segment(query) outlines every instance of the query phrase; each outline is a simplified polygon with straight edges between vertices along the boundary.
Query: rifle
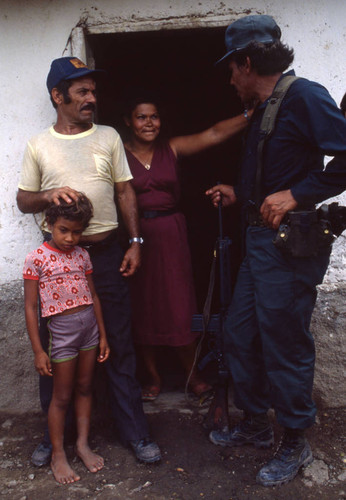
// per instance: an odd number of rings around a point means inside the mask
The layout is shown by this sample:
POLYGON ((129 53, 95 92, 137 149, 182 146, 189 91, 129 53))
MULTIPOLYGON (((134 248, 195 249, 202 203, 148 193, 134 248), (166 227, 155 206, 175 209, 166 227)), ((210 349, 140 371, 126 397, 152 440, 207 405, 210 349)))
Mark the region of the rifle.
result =
POLYGON ((207 297, 203 309, 203 314, 194 315, 192 319, 192 331, 203 331, 202 339, 208 333, 212 335, 214 343, 212 350, 203 358, 199 364, 199 368, 202 369, 212 360, 216 360, 218 369, 217 377, 217 381, 214 388, 214 395, 211 403, 204 423, 204 427, 210 430, 215 429, 224 429, 228 428, 228 387, 229 373, 225 364, 223 355, 224 351, 223 340, 224 320, 231 297, 230 254, 231 239, 223 236, 222 207, 221 200, 218 206, 219 235, 215 243, 207 297), (219 266, 220 306, 220 312, 217 314, 210 315, 211 302, 214 288, 217 262, 219 266))

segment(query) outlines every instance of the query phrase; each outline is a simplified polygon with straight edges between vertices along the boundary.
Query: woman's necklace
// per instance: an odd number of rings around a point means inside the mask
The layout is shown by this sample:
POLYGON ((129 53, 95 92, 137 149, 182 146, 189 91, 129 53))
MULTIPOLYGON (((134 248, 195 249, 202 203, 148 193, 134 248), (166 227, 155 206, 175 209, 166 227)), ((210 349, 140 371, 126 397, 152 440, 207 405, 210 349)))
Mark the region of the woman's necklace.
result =
POLYGON ((150 170, 151 166, 151 162, 153 157, 153 152, 150 152, 150 157, 146 157, 148 158, 145 160, 136 152, 134 150, 130 151, 132 152, 139 162, 143 165, 146 170, 150 170))
POLYGON ((150 156, 151 157, 147 159, 149 160, 142 160, 137 154, 137 157, 142 165, 143 165, 146 170, 150 170, 151 166, 151 163, 153 154, 151 152, 150 156))

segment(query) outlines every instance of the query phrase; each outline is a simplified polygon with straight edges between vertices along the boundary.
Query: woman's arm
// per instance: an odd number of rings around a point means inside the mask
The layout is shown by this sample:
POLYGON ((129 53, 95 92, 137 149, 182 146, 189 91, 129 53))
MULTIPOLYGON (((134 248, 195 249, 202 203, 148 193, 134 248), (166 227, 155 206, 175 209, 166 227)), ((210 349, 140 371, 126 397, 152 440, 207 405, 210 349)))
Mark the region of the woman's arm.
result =
POLYGON ((47 353, 43 350, 39 335, 38 316, 38 309, 37 305, 38 295, 38 280, 24 279, 24 286, 25 314, 27 328, 35 358, 34 363, 36 371, 41 375, 52 376, 52 367, 47 353))
POLYGON ((99 331, 100 340, 99 349, 100 353, 97 359, 100 362, 104 362, 109 357, 110 349, 107 341, 105 328, 103 318, 101 306, 99 299, 96 293, 93 281, 91 274, 87 274, 86 277, 91 294, 93 299, 93 303, 94 309, 99 331))
POLYGON ((244 129, 247 127, 248 120, 252 113, 252 111, 247 111, 247 118, 242 114, 232 118, 218 122, 208 129, 199 133, 185 136, 181 136, 170 139, 169 143, 176 156, 186 156, 194 154, 221 143, 225 141, 244 129))

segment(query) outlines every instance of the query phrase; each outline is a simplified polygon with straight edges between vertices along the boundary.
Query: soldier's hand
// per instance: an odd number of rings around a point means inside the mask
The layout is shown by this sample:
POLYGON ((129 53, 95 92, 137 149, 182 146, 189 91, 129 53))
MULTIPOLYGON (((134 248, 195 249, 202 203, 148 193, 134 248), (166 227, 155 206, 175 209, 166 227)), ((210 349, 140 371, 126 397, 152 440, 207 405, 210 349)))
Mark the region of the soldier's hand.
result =
POLYGON ((292 195, 291 190, 279 191, 281 192, 274 193, 266 197, 260 209, 261 214, 265 223, 270 227, 274 229, 278 229, 282 219, 288 211, 293 210, 297 207, 297 203, 292 195))
POLYGON ((233 186, 226 185, 220 184, 208 189, 205 194, 210 197, 212 204, 217 208, 222 199, 222 206, 225 207, 229 206, 235 203, 237 199, 234 190, 233 186))

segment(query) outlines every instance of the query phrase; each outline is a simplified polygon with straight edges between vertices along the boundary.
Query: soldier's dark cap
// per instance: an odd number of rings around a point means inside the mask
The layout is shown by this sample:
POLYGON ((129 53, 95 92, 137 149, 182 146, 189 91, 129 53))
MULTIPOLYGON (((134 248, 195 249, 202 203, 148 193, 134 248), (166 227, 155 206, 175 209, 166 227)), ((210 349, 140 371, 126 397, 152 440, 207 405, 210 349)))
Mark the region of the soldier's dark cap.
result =
POLYGON ((251 15, 239 19, 227 27, 225 35, 226 54, 215 63, 218 64, 226 61, 229 56, 235 52, 245 48, 250 42, 255 41, 265 44, 269 44, 280 40, 281 36, 281 30, 272 17, 267 15, 251 15))

